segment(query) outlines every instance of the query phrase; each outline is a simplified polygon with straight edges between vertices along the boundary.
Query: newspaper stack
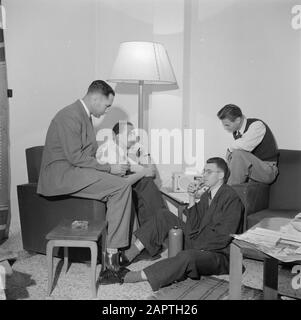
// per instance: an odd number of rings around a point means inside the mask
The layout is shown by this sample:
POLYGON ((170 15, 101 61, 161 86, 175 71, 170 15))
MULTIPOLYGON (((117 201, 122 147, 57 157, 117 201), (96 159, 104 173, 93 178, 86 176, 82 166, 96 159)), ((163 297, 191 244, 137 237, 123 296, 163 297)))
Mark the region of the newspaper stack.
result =
MULTIPOLYGON (((281 261, 286 262, 301 261, 301 232, 295 229, 289 221, 288 223, 280 228, 280 231, 275 231, 258 227, 254 229, 251 229, 240 235, 232 235, 235 239, 244 241, 250 244, 254 245, 255 248, 281 261)), ((299 214, 292 220, 300 219, 300 214, 299 214)))

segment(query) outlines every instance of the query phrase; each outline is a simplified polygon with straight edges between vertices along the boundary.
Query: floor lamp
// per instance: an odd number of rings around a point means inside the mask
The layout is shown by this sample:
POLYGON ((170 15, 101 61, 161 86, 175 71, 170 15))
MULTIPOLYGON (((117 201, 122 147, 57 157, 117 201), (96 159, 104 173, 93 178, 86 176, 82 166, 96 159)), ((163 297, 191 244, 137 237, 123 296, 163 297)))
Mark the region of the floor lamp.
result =
POLYGON ((144 129, 143 116, 144 109, 143 102, 144 86, 148 84, 167 84, 169 85, 177 83, 168 55, 163 45, 159 43, 149 42, 124 42, 120 44, 119 50, 112 71, 110 79, 107 80, 111 82, 135 84, 139 86, 138 107, 138 129, 144 129))

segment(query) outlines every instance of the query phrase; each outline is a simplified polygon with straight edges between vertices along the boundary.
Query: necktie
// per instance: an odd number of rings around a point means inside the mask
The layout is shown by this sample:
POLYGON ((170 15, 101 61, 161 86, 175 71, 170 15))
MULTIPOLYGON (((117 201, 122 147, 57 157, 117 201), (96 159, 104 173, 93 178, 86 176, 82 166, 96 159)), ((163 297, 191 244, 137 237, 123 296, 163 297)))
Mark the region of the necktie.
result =
POLYGON ((90 113, 89 119, 92 126, 93 126, 93 123, 91 114, 90 113))
POLYGON ((242 137, 242 133, 241 135, 240 131, 237 130, 235 134, 235 139, 238 139, 242 137))
POLYGON ((208 201, 209 199, 208 203, 209 201, 209 206, 210 206, 212 199, 211 191, 208 191, 208 201))

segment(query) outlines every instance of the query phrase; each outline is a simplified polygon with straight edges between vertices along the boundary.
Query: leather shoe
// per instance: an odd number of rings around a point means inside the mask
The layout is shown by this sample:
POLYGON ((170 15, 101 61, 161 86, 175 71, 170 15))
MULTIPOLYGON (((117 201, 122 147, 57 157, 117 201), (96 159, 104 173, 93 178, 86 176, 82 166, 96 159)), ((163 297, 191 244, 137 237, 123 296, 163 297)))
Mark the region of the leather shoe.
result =
POLYGON ((119 263, 120 267, 125 267, 130 265, 131 263, 126 256, 124 251, 120 251, 119 259, 119 263))
POLYGON ((129 269, 125 268, 120 268, 119 271, 115 271, 110 269, 107 269, 101 272, 98 279, 99 284, 104 285, 109 285, 119 283, 119 284, 123 284, 125 275, 130 271, 129 269))
POLYGON ((120 253, 118 252, 114 254, 110 254, 107 252, 105 256, 105 265, 106 269, 109 269, 116 272, 117 271, 120 269, 119 258, 120 253))

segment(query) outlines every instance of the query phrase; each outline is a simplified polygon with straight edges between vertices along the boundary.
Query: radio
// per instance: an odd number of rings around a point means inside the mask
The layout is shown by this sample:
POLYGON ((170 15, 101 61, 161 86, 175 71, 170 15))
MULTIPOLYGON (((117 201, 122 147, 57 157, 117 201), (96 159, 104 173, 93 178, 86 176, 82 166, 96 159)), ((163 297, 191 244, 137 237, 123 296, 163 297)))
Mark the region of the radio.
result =
POLYGON ((173 188, 173 192, 187 192, 188 185, 195 180, 195 175, 190 174, 186 174, 182 172, 174 172, 172 178, 173 183, 172 184, 173 188))

